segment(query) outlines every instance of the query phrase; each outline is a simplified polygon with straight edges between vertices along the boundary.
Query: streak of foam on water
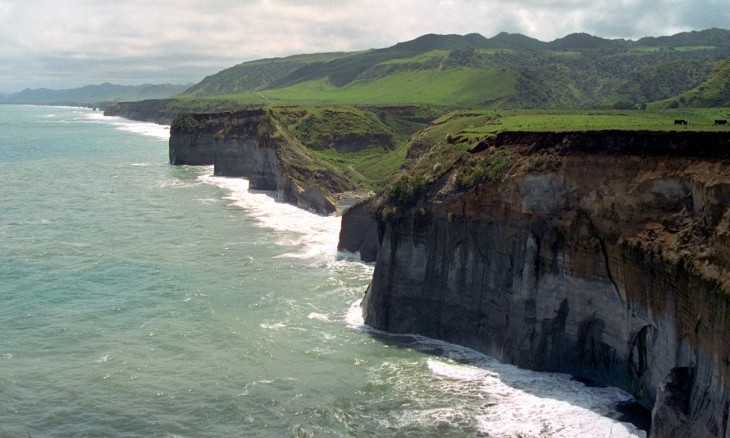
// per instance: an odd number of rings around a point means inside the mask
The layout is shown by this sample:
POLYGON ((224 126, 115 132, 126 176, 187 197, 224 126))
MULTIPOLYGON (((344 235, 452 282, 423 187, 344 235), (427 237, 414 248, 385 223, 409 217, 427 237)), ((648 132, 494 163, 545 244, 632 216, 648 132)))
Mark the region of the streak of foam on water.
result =
POLYGON ((164 125, 148 122, 140 122, 128 120, 121 117, 111 116, 104 116, 102 112, 97 112, 86 111, 78 113, 83 119, 95 122, 101 122, 113 125, 117 129, 128 132, 138 134, 163 140, 168 140, 170 135, 169 129, 169 125, 164 125))
MULTIPOLYGON (((608 417, 617 404, 633 400, 629 394, 617 388, 588 387, 566 374, 536 372, 518 368, 467 348, 417 335, 401 335, 401 341, 419 351, 438 351, 439 355, 426 358, 423 364, 435 379, 431 391, 438 391, 453 404, 468 399, 484 399, 483 406, 474 414, 479 432, 496 437, 543 437, 547 436, 564 437, 646 437, 646 433, 629 424, 614 420, 608 417)), ((403 427, 432 419, 443 421, 464 421, 458 414, 463 411, 469 411, 468 407, 457 405, 435 411, 408 411, 401 413, 394 426, 403 427)), ((350 306, 345 317, 346 324, 353 330, 379 332, 364 325, 360 304, 358 300, 350 306)), ((413 371, 403 370, 403 379, 408 379, 407 375, 417 375, 413 371)))
MULTIPOLYGON (((629 395, 615 388, 590 388, 566 375, 531 372, 508 365, 469 349, 419 336, 402 336, 406 345, 418 351, 438 352, 438 356, 426 356, 415 363, 411 360, 400 362, 396 359, 373 368, 374 379, 391 383, 404 392, 413 391, 412 405, 397 409, 391 414, 384 412, 382 421, 395 428, 445 423, 474 425, 479 434, 497 437, 536 437, 549 436, 572 437, 645 437, 645 432, 607 417, 614 405, 632 399, 629 395), (419 406, 418 399, 425 398, 424 394, 443 394, 443 406, 419 406)), ((322 260, 331 267, 338 257, 336 249, 340 223, 340 217, 323 217, 277 201, 273 193, 250 191, 245 179, 216 177, 208 174, 199 177, 200 182, 217 186, 228 192, 226 198, 233 205, 244 210, 257 226, 275 231, 277 243, 299 247, 295 252, 279 255, 285 257, 322 260)), ((78 112, 81 119, 112 124, 118 129, 163 140, 169 139, 169 128, 151 123, 132 122, 121 118, 103 116, 98 112, 78 112)), ((359 301, 352 304, 345 316, 345 322, 351 330, 377 332, 364 325, 359 301)), ((332 321, 328 314, 317 311, 309 311, 306 318, 323 324, 332 321)), ((274 332, 287 330, 287 322, 261 323, 261 328, 274 332)), ((114 362, 114 356, 107 353, 94 359, 100 364, 114 362)), ((361 264, 363 272, 356 275, 366 275, 372 272, 372 266, 361 264)), ((9 360, 14 356, 5 353, 1 359, 9 360)))
POLYGON ((218 177, 209 174, 198 177, 204 182, 226 189, 229 193, 226 197, 232 204, 244 210, 248 216, 254 219, 257 226, 279 232, 279 243, 291 245, 295 244, 301 245, 302 250, 294 253, 283 254, 279 257, 302 258, 314 258, 327 261, 334 260, 337 254, 337 241, 339 234, 340 218, 335 216, 321 216, 301 209, 295 206, 277 201, 275 192, 249 191, 249 183, 246 179, 218 177))
MULTIPOLYGON (((341 218, 336 216, 323 216, 312 213, 295 206, 277 201, 275 192, 250 191, 248 179, 219 177, 208 173, 198 177, 201 182, 221 187, 230 193, 226 197, 232 204, 246 211, 247 215, 255 220, 258 226, 280 232, 279 243, 285 245, 298 246, 302 248, 297 252, 282 254, 278 257, 309 259, 316 259, 332 267, 347 263, 350 269, 353 264, 347 262, 360 261, 351 254, 337 254, 337 244, 341 218), (283 237, 288 234, 289 238, 283 237)), ((79 110, 78 114, 83 120, 111 124, 118 129, 164 140, 169 140, 169 126, 146 122, 131 121, 120 117, 104 116, 102 112, 79 110)), ((366 274, 372 272, 372 266, 362 265, 362 271, 366 274)), ((132 166, 142 166, 150 163, 133 163, 132 166)), ((180 184, 178 181, 170 184, 180 184)))

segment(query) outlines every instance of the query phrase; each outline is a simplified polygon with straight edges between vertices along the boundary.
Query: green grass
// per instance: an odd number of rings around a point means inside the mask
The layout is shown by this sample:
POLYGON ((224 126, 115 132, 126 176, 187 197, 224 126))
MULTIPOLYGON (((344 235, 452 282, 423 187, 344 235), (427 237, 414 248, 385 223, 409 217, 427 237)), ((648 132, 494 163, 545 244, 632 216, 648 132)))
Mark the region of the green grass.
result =
POLYGON ((454 113, 436 121, 444 125, 443 130, 448 130, 454 136, 461 135, 466 138, 478 138, 504 131, 572 131, 617 129, 622 130, 652 130, 661 131, 684 130, 719 131, 728 130, 728 127, 714 126, 714 119, 729 118, 730 108, 684 108, 673 110, 503 110, 493 110, 464 113, 454 113), (687 127, 674 125, 674 119, 683 119, 688 121, 687 127))
POLYGON ((425 63, 431 61, 436 58, 444 58, 449 55, 449 50, 433 50, 411 57, 394 59, 383 62, 378 65, 389 65, 412 64, 420 64, 425 63))
MULTIPOLYGON (((730 126, 714 126, 715 119, 730 119, 730 108, 698 108, 627 110, 514 110, 490 109, 453 111, 433 120, 439 112, 443 115, 444 108, 423 106, 393 108, 377 106, 282 106, 269 106, 281 125, 309 149, 309 154, 333 166, 364 187, 377 189, 381 187, 397 173, 407 159, 415 172, 427 181, 433 180, 457 161, 469 156, 467 151, 481 140, 503 131, 576 131, 617 129, 621 130, 692 131, 730 131, 730 126), (374 134, 391 135, 393 141, 385 145, 376 141, 360 150, 352 152, 339 152, 327 146, 328 142, 347 135, 377 138, 374 134), (674 119, 688 120, 688 126, 674 126, 674 119), (433 121, 426 126, 425 120, 433 121)), ((218 98, 189 98, 187 104, 195 104, 198 111, 202 108, 221 109, 228 105, 241 105, 244 99, 238 101, 218 98)), ((464 179, 492 177, 490 165, 482 169, 475 168, 474 174, 464 179)), ((177 104, 184 105, 185 98, 177 104)))
POLYGON ((206 96, 182 95, 177 96, 176 99, 183 103, 187 102, 192 104, 205 105, 207 102, 211 106, 225 102, 232 102, 238 105, 260 105, 268 103, 265 97, 255 92, 248 92, 246 93, 224 95, 206 96))
POLYGON ((516 86, 516 76, 509 70, 496 69, 484 70, 472 68, 459 68, 440 71, 422 70, 397 72, 374 80, 358 80, 341 87, 335 87, 326 79, 304 82, 283 88, 267 90, 257 93, 245 93, 215 97, 247 104, 257 103, 280 104, 327 105, 337 104, 352 105, 400 105, 421 104, 448 107, 488 107, 497 105, 513 94, 516 86))
POLYGON ((666 108, 672 105, 678 106, 699 107, 713 107, 722 106, 726 107, 730 102, 730 57, 719 64, 707 80, 698 86, 681 94, 674 98, 667 99, 650 104, 650 108, 666 108))
POLYGON ((397 203, 401 203, 412 185, 426 185, 437 179, 458 163, 463 163, 455 181, 461 189, 483 182, 499 180, 516 166, 521 165, 533 171, 555 170, 562 164, 559 157, 546 154, 531 157, 529 162, 518 162, 518 158, 505 151, 489 150, 485 153, 473 155, 467 152, 483 139, 505 131, 557 132, 594 130, 715 131, 730 131, 730 126, 714 126, 714 119, 730 119, 730 108, 711 109, 644 110, 621 111, 617 110, 497 110, 455 111, 438 118, 411 138, 407 158, 409 165, 408 179, 389 178, 390 183, 384 191, 397 203), (686 119, 690 125, 675 126, 674 119, 686 119))
POLYGON ((313 149, 321 149, 330 147, 330 145, 347 140, 351 141, 370 142, 374 145, 379 145, 383 146, 390 145, 395 141, 395 136, 389 127, 379 120, 373 112, 349 106, 341 107, 312 107, 307 109, 304 114, 295 124, 290 127, 301 142, 313 149))
POLYGON ((486 49, 482 48, 480 49, 476 49, 476 52, 482 54, 486 55, 505 54, 514 54, 516 50, 504 48, 505 49, 498 49, 494 48, 486 49))
POLYGON ((498 181, 504 177, 517 162, 516 158, 510 151, 503 149, 488 150, 484 155, 468 160, 457 176, 456 183, 461 188, 465 188, 482 183, 498 181))
POLYGON ((664 51, 686 52, 699 51, 704 51, 715 50, 716 48, 715 46, 707 45, 698 45, 694 46, 680 46, 668 48, 667 47, 651 46, 638 46, 630 49, 630 53, 643 54, 656 53, 664 51))
POLYGON ((400 144, 395 150, 385 150, 381 148, 370 148, 355 152, 339 153, 331 149, 326 150, 312 151, 314 156, 345 173, 351 179, 366 188, 377 188, 391 175, 399 170, 405 157, 407 150, 407 144, 400 144))
POLYGON ((686 46, 674 47, 675 50, 679 52, 701 51, 711 50, 715 50, 716 48, 715 46, 707 45, 698 45, 696 46, 686 46))
POLYGON ((638 46, 631 49, 630 50, 631 53, 643 54, 650 53, 655 53, 659 52, 663 49, 662 48, 653 46, 638 46))
POLYGON ((425 120, 430 120, 444 112, 425 107, 404 107, 394 108, 339 106, 302 106, 293 105, 270 107, 272 112, 282 126, 308 148, 310 154, 336 168, 361 185, 368 188, 375 188, 390 175, 397 171, 402 164, 407 151, 407 142, 411 135, 425 126, 425 120), (362 149, 354 151, 337 151, 331 146, 340 141, 347 143, 356 142, 362 149))
POLYGON ((546 51, 546 55, 547 54, 552 57, 559 58, 566 58, 570 59, 575 58, 579 58, 583 56, 584 55, 580 52, 576 51, 567 51, 569 50, 561 51, 557 50, 554 50, 550 51, 546 51))
POLYGON ((407 154, 407 144, 404 143, 395 149, 384 154, 374 155, 361 160, 353 166, 360 172, 372 181, 382 181, 392 174, 399 170, 407 154))

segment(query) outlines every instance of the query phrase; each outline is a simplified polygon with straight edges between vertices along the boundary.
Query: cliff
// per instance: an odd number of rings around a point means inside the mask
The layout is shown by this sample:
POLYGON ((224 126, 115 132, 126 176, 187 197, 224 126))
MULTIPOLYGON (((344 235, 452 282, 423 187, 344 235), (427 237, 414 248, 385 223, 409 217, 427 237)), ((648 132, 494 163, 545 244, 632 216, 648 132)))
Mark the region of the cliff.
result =
POLYGON ((338 244, 338 251, 345 251, 359 254, 361 261, 368 263, 375 262, 378 254, 379 239, 378 222, 373 218, 368 206, 371 201, 367 200, 355 204, 344 212, 342 216, 338 244))
POLYGON ((217 113, 238 111, 261 107, 258 105, 247 105, 223 98, 217 99, 184 99, 171 98, 167 99, 150 99, 138 101, 120 102, 112 102, 104 105, 104 116, 116 116, 138 121, 170 125, 178 114, 185 113, 217 113))
POLYGON ((105 105, 104 116, 116 116, 126 118, 131 120, 169 125, 176 115, 177 111, 172 108, 172 99, 155 99, 135 102, 116 102, 105 105))
POLYGON ((233 112, 205 114, 180 113, 176 116, 170 128, 169 155, 171 164, 214 165, 214 175, 248 178, 250 189, 276 191, 280 200, 322 214, 332 214, 338 209, 333 194, 357 189, 356 185, 341 173, 312 157, 304 146, 281 125, 270 111, 263 109, 251 109, 233 112))
POLYGON ((652 412, 652 436, 729 437, 730 379, 730 192, 730 133, 652 132, 613 131, 557 133, 503 133, 476 146, 472 155, 436 176, 424 189, 412 191, 413 199, 392 197, 379 207, 380 244, 373 279, 362 305, 365 322, 373 327, 394 332, 416 333, 465 345, 521 367, 570 373, 626 389, 652 412))

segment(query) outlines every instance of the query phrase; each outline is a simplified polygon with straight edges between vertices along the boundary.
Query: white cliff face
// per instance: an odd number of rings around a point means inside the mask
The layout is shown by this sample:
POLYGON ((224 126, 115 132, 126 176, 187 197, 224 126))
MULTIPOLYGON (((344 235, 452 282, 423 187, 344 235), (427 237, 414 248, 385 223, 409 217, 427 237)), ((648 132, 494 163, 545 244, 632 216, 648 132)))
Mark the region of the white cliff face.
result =
POLYGON ((413 332, 462 344, 526 368, 568 372, 627 389, 655 413, 652 436, 726 436, 728 427, 730 345, 724 337, 730 332, 730 291, 724 281, 730 262, 727 249, 730 206, 725 196, 730 185, 730 170, 709 160, 586 154, 565 155, 560 171, 515 175, 499 183, 476 186, 461 194, 421 200, 415 208, 400 208, 381 220, 382 235, 373 281, 362 306, 366 322, 377 328, 398 332, 413 332))

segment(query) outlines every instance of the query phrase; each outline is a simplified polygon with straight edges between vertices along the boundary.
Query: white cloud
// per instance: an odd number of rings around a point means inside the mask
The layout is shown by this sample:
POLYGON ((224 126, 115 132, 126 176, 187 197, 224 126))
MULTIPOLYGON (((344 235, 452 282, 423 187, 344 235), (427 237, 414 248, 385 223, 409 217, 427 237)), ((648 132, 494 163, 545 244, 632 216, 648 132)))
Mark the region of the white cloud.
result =
POLYGON ((586 32, 604 37, 623 38, 668 35, 681 31, 727 26, 730 21, 730 10, 723 0, 506 0, 429 0, 309 0, 213 0, 204 2, 191 0, 42 0, 0 0, 0 56, 4 65, 0 70, 0 91, 16 91, 21 88, 75 86, 106 80, 128 83, 173 81, 178 82, 198 81, 204 76, 246 60, 299 53, 364 49, 388 46, 427 33, 480 33, 489 37, 502 31, 518 32, 547 41, 575 32, 586 32))

